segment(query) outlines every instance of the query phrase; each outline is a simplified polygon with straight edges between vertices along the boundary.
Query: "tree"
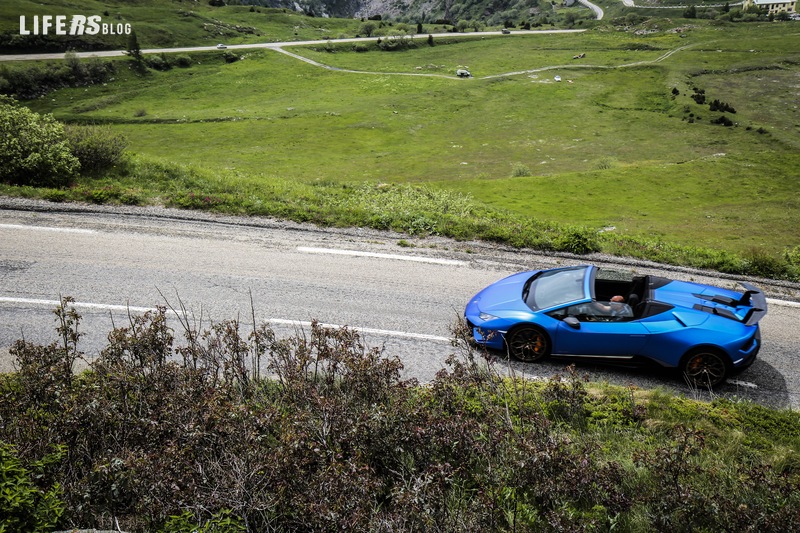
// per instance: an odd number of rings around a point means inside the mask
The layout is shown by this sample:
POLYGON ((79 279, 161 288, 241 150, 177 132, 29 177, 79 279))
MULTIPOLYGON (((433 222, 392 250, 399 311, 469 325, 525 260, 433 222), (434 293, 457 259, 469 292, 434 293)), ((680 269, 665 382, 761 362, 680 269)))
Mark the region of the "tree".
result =
POLYGON ((141 50, 135 30, 132 30, 128 37, 127 42, 126 54, 137 60, 141 60, 142 58, 141 50))
POLYGON ((128 55, 133 59, 135 66, 138 71, 142 72, 146 69, 143 57, 135 30, 132 30, 128 37, 126 53, 128 55))
POLYGON ((362 24, 359 28, 358 32, 361 36, 361 34, 366 35, 366 37, 371 37, 375 31, 377 27, 375 23, 371 21, 367 21, 362 24))
POLYGON ((72 154, 62 125, 50 114, 40 115, 18 105, 10 98, 0 98, 0 181, 16 185, 26 185, 50 187, 58 187, 68 185, 77 174, 80 167, 79 160, 72 154))
POLYGON ((697 13, 696 6, 692 5, 690 5, 685 9, 683 13, 683 17, 689 19, 693 19, 697 18, 697 13))

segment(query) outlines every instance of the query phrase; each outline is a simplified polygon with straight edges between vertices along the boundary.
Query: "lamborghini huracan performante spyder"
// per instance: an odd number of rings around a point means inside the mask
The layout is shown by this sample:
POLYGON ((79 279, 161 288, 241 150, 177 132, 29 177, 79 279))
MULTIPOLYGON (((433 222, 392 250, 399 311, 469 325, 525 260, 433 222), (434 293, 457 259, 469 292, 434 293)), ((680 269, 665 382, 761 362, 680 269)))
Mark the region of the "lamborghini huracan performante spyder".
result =
POLYGON ((648 275, 640 276, 585 265, 514 274, 487 287, 470 299, 464 315, 476 342, 489 348, 504 350, 519 361, 534 362, 551 355, 627 364, 645 361, 655 362, 663 367, 679 369, 692 385, 716 387, 733 373, 743 370, 753 363, 761 346, 761 337, 758 322, 767 314, 767 303, 763 292, 750 284, 742 283, 743 292, 648 275))

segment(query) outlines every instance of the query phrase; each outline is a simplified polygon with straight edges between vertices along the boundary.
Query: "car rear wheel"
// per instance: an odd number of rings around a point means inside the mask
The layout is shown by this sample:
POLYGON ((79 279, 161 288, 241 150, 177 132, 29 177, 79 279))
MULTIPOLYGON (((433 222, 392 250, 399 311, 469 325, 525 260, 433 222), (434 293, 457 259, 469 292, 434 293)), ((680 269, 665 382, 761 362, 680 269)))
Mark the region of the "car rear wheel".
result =
POLYGON ((508 350, 513 357, 524 362, 536 362, 548 356, 551 349, 550 340, 546 333, 538 327, 531 325, 524 325, 516 328, 507 335, 506 342, 508 350))
POLYGON ((686 355, 683 361, 681 369, 687 382, 692 386, 713 388, 724 382, 728 372, 728 368, 723 355, 711 349, 702 349, 690 353, 686 355))

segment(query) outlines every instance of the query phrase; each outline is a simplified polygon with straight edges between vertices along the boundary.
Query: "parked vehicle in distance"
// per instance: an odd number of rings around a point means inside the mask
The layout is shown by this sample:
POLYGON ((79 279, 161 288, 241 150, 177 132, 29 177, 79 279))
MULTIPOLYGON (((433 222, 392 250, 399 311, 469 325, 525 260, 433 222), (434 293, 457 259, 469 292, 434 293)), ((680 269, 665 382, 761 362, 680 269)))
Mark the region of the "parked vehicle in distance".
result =
POLYGON ((471 73, 466 69, 457 69, 456 74, 458 77, 467 78, 472 77, 471 73))
POLYGON ((511 33, 511 31, 509 29, 505 28, 501 30, 501 33, 506 35, 511 33))
POLYGON ((490 285, 471 298, 465 309, 465 318, 476 342, 489 348, 503 350, 520 361, 535 362, 551 355, 577 358, 594 361, 630 364, 645 362, 657 363, 658 367, 679 369, 691 385, 704 387, 714 387, 724 382, 727 377, 748 367, 753 363, 761 347, 760 320, 767 314, 767 303, 763 291, 743 281, 744 292, 650 275, 643 276, 603 269, 592 264, 518 273, 490 285))
POLYGON ((220 43, 216 45, 217 50, 218 49, 225 49, 228 47, 225 44, 221 43, 220 43))

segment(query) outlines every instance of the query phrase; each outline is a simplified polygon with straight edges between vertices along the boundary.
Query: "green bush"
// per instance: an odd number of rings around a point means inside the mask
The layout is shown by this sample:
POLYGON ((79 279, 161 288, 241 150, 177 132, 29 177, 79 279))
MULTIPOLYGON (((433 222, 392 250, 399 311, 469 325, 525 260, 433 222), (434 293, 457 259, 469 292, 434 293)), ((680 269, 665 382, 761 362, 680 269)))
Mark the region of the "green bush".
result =
POLYGON ((0 101, 0 181, 14 185, 23 185, 57 187, 68 185, 77 174, 81 163, 70 151, 69 143, 66 137, 63 126, 50 115, 40 115, 18 105, 12 100, 3 97, 0 101))
POLYGON ((513 167, 511 177, 528 177, 532 175, 531 169, 526 165, 522 163, 516 163, 513 167))
POLYGON ((113 132, 109 126, 66 126, 65 131, 72 154, 79 160, 82 173, 89 175, 94 175, 111 169, 121 158, 127 146, 127 141, 124 136, 113 132))
POLYGON ((557 249, 571 253, 581 255, 599 251, 600 247, 596 234, 591 230, 587 228, 574 227, 566 229, 556 243, 557 249))
POLYGON ((172 67, 171 61, 167 58, 166 54, 162 53, 161 55, 151 55, 147 56, 145 62, 148 67, 155 70, 164 71, 170 70, 172 67))
POLYGON ((784 253, 784 258, 788 264, 794 267, 800 267, 800 245, 790 249, 786 249, 784 253))
POLYGON ((223 58, 226 63, 233 63, 240 60, 241 58, 242 57, 230 51, 227 51, 222 54, 223 58))
POLYGON ((179 55, 175 57, 175 62, 178 67, 183 68, 189 68, 192 64, 192 60, 190 56, 186 55, 179 55))
POLYGON ((789 264, 788 257, 784 259, 772 255, 758 248, 753 248, 746 253, 744 258, 747 263, 747 274, 779 279, 787 277, 789 264))
POLYGON ((30 65, 26 62, 8 63, 0 66, 0 92, 24 99, 31 99, 39 97, 59 88, 85 86, 105 82, 111 78, 116 70, 113 61, 105 61, 98 58, 78 59, 74 53, 68 52, 65 56, 65 60, 52 63, 42 64, 38 63, 30 65))
POLYGON ((51 463, 59 460, 62 452, 58 450, 43 460, 32 464, 27 469, 18 457, 15 448, 4 442, 0 442, 0 533, 25 532, 25 533, 52 532, 64 509, 64 504, 59 498, 61 490, 57 484, 46 490, 36 486, 33 480, 42 477, 41 472, 51 463))

